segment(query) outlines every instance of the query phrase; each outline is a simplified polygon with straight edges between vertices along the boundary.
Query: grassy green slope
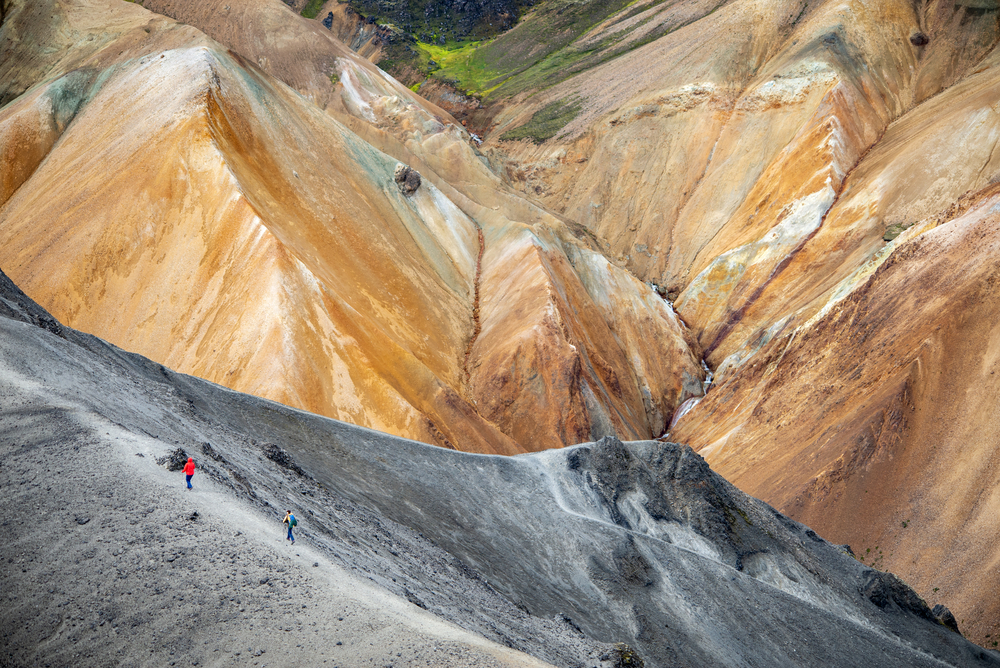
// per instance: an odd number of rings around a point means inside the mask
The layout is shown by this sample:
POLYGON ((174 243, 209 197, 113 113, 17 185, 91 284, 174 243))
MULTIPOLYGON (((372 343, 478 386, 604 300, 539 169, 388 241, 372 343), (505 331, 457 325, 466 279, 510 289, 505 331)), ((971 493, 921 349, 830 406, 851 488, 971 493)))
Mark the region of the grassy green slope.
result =
POLYGON ((631 0, 591 0, 584 2, 569 0, 548 0, 524 17, 515 28, 479 48, 470 60, 481 63, 480 67, 485 70, 495 69, 500 73, 491 83, 490 93, 495 97, 503 97, 534 88, 543 88, 558 82, 571 74, 571 68, 592 53, 593 49, 573 43, 596 25, 632 4, 631 0))
POLYGON ((448 45, 433 55, 440 67, 432 75, 455 82, 460 89, 482 96, 489 102, 548 87, 656 39, 715 11, 730 0, 694 0, 681 9, 682 0, 545 0, 523 16, 515 27, 489 41, 448 45))
MULTIPOLYGON (((379 65, 417 89, 426 77, 444 81, 462 93, 477 97, 487 106, 521 95, 543 90, 707 16, 732 0, 541 0, 532 6, 531 0, 475 0, 480 12, 487 11, 493 1, 508 7, 529 8, 511 29, 491 37, 472 38, 458 25, 459 15, 453 13, 451 28, 446 16, 432 12, 421 28, 435 31, 429 34, 403 30, 410 37, 385 46, 379 65)), ((522 132, 507 131, 507 139, 528 138, 542 142, 555 134, 579 112, 580 99, 558 101, 538 110, 522 132)), ((381 20, 390 16, 408 17, 419 8, 414 0, 412 6, 401 0, 349 0, 354 4, 376 8, 381 20)), ((434 8, 437 0, 419 0, 434 8)))

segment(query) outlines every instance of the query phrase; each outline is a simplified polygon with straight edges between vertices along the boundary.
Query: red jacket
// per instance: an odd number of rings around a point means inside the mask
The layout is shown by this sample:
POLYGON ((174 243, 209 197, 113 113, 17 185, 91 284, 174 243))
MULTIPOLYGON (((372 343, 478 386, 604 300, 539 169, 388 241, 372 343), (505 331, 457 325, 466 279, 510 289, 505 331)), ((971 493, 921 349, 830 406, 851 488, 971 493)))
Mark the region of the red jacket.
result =
POLYGON ((183 472, 187 475, 193 475, 195 471, 195 464, 193 458, 189 458, 185 466, 184 467, 183 472))

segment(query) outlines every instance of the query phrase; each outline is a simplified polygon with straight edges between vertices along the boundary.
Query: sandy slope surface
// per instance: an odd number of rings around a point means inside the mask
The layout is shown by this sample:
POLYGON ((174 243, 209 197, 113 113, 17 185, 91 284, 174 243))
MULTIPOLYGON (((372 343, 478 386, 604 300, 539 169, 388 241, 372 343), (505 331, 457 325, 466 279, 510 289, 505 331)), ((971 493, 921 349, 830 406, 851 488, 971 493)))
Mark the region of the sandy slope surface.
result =
POLYGON ((0 307, 0 436, 5 530, 1 651, 16 665, 253 665, 541 665, 510 647, 558 665, 603 666, 614 658, 607 643, 625 640, 647 658, 647 665, 855 665, 869 659, 882 666, 998 666, 1000 658, 965 641, 897 579, 862 565, 835 546, 722 481, 689 448, 653 442, 623 444, 615 440, 514 458, 464 454, 400 439, 300 412, 182 375, 62 327, 5 282, 0 307), (181 476, 156 462, 179 446, 192 452, 202 466, 189 493, 181 476), (286 545, 278 517, 290 506, 302 520, 297 545, 286 545))
POLYGON ((196 474, 194 491, 184 488, 182 473, 168 472, 154 462, 169 450, 162 441, 125 431, 99 417, 52 404, 41 389, 19 381, 5 369, 1 400, 5 406, 3 484, 10 493, 4 500, 5 565, 3 655, 13 666, 72 665, 170 666, 317 665, 540 666, 549 665, 460 629, 380 588, 338 563, 334 554, 301 539, 293 546, 285 540, 279 515, 240 501, 225 487, 204 473, 196 474))
POLYGON ((242 501, 203 470, 196 474, 194 491, 184 489, 182 473, 169 472, 154 462, 169 451, 164 441, 126 431, 100 417, 51 402, 44 389, 5 368, 0 399, 3 403, 4 487, 5 577, 3 650, 13 665, 203 665, 342 665, 540 666, 549 665, 465 631, 352 573, 332 551, 301 537, 293 547, 285 539, 278 512, 242 501))

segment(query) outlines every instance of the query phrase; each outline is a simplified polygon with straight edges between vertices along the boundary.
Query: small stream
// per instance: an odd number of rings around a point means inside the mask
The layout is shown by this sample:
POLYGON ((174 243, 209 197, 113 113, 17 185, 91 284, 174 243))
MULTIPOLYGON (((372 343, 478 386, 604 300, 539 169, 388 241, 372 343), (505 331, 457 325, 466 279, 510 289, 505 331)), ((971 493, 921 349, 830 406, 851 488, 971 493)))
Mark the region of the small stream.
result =
POLYGON ((703 358, 700 363, 705 373, 705 378, 702 383, 703 395, 699 397, 692 397, 681 403, 675 411, 672 417, 667 432, 662 436, 665 437, 669 435, 669 430, 687 413, 693 409, 704 397, 712 386, 714 379, 714 373, 708 366, 703 358))
POLYGON ((705 372, 705 378, 702 384, 703 386, 703 395, 707 394, 713 383, 714 379, 714 373, 708 366, 705 360, 703 358, 701 361, 701 366, 705 372))

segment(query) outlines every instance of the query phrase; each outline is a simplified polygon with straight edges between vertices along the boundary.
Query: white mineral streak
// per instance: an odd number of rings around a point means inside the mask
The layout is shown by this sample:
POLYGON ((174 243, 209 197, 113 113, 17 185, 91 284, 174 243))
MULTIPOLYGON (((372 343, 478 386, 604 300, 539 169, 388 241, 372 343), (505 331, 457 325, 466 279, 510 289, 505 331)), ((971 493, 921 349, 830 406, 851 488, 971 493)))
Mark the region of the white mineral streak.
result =
POLYGON ((373 123, 377 120, 370 104, 371 94, 360 85, 357 73, 357 66, 345 59, 339 59, 337 63, 341 66, 340 75, 340 80, 343 85, 342 98, 347 109, 353 114, 373 123))
POLYGON ((731 293, 748 268, 758 264, 776 265, 819 228, 825 215, 836 199, 836 193, 829 177, 824 187, 790 204, 788 215, 761 238, 720 255, 697 275, 678 300, 678 306, 682 311, 693 306, 698 302, 718 303, 731 293), (718 275, 725 275, 728 280, 718 281, 718 275))
MULTIPOLYGON (((617 526, 603 497, 590 485, 581 485, 570 479, 574 474, 567 469, 564 461, 567 454, 559 449, 534 454, 523 460, 535 467, 541 479, 543 488, 549 492, 556 506, 568 514, 610 526, 617 526)), ((632 490, 618 500, 618 509, 627 520, 632 529, 647 536, 673 545, 678 548, 721 563, 721 556, 718 550, 712 543, 689 528, 675 522, 665 522, 652 519, 645 505, 648 499, 640 490, 632 490)))
MULTIPOLYGON (((428 252, 436 255, 435 248, 444 253, 444 258, 431 257, 437 264, 445 260, 456 270, 466 284, 474 279, 478 250, 478 234, 472 220, 428 180, 424 180, 420 188, 407 202, 416 209, 418 224, 424 228, 423 233, 416 232, 428 252)), ((438 273, 445 275, 452 270, 439 266, 438 273)))
POLYGON ((796 328, 796 332, 805 331, 813 327, 854 291, 865 283, 891 255, 894 251, 904 243, 921 235, 937 226, 937 220, 929 219, 907 229, 892 242, 886 244, 867 262, 839 283, 821 309, 808 320, 796 328))
POLYGON ((730 438, 740 430, 741 426, 740 424, 715 441, 697 451, 707 461, 711 462, 713 458, 722 453, 725 449, 730 438))
POLYGON ((788 323, 795 318, 794 313, 780 319, 765 329, 763 334, 747 341, 737 350, 725 358, 717 367, 715 373, 715 382, 720 382, 734 370, 743 364, 773 339, 781 335, 788 323))
POLYGON ((839 80, 837 73, 826 62, 813 60, 803 60, 791 71, 777 75, 754 88, 745 94, 736 105, 737 111, 755 111, 802 102, 812 90, 818 87, 831 86, 839 80))
POLYGON ((692 397, 683 402, 676 410, 670 422, 669 428, 673 428, 678 421, 686 414, 689 412, 701 401, 702 397, 692 397))

